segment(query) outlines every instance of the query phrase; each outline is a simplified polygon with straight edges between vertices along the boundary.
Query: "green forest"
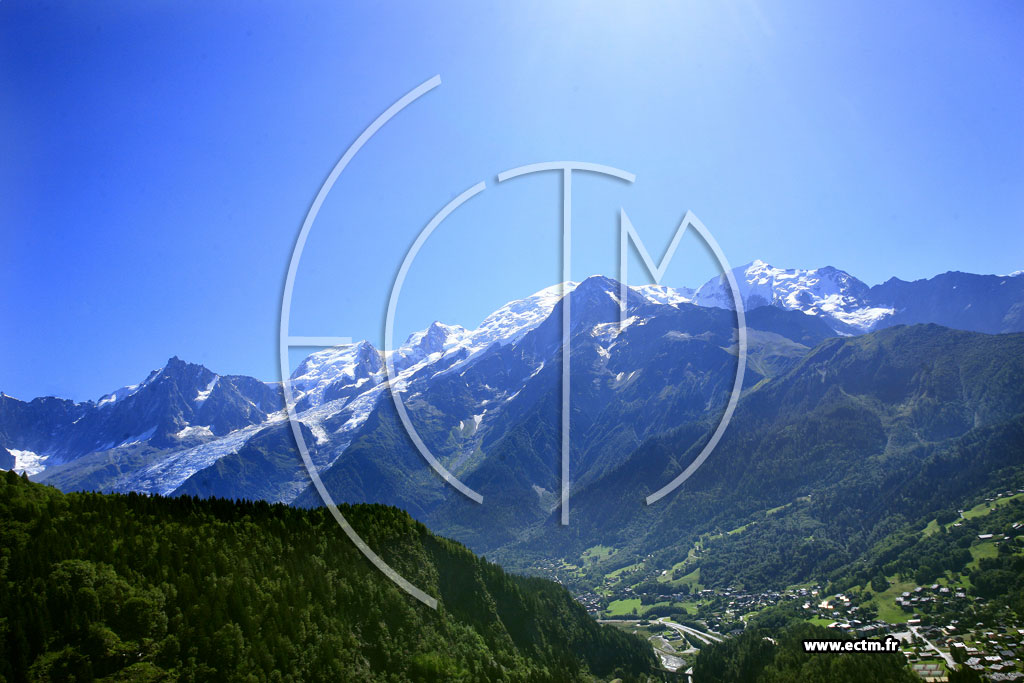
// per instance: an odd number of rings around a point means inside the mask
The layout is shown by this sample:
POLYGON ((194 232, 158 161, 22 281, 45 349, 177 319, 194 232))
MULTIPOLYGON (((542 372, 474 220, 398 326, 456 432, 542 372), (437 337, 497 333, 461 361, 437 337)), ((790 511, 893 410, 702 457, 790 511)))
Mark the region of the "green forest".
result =
POLYGON ((440 600, 436 611, 416 602, 370 566, 324 509, 305 510, 259 502, 61 492, 7 472, 0 476, 0 676, 5 681, 173 680, 284 681, 337 680, 384 681, 524 681, 647 680, 661 677, 651 648, 641 639, 595 622, 565 589, 550 581, 510 575, 458 544, 436 536, 397 508, 368 505, 341 508, 354 527, 397 571, 440 600))

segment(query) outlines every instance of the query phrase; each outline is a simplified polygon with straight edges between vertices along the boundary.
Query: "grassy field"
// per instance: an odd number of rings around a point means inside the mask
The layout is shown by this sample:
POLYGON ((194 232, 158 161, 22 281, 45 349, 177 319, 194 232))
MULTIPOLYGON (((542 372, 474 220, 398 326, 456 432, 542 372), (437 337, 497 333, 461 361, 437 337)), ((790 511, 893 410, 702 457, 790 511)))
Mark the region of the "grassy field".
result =
POLYGON ((980 559, 996 557, 998 553, 998 549, 995 543, 990 540, 970 546, 970 551, 973 558, 968 567, 972 569, 977 569, 980 559))
POLYGON ((691 591, 701 589, 700 580, 700 568, 698 567, 691 572, 678 579, 677 584, 681 586, 685 584, 691 586, 691 591))
POLYGON ((669 601, 664 601, 649 605, 642 605, 639 598, 631 598, 617 600, 610 602, 607 612, 608 617, 631 617, 635 608, 637 614, 637 618, 641 618, 650 610, 655 607, 663 607, 671 605, 680 612, 685 612, 688 614, 696 614, 697 610, 697 602, 673 603, 669 601))
POLYGON ((669 572, 656 578, 659 583, 666 583, 675 587, 680 587, 687 584, 692 590, 699 590, 700 569, 698 567, 686 574, 676 579, 672 579, 673 573, 684 568, 690 562, 696 557, 695 549, 691 549, 686 560, 675 564, 669 572))
POLYGON ((564 560, 558 560, 558 570, 566 573, 572 576, 581 576, 581 568, 578 566, 564 560))
POLYGON ((616 552, 616 549, 608 546, 600 545, 596 545, 589 548, 583 552, 582 557, 584 564, 591 564, 599 562, 609 557, 616 552))
POLYGON ((1008 504, 1012 500, 1024 499, 1024 494, 1017 494, 996 499, 990 503, 986 502, 981 503, 968 510, 964 511, 963 517, 967 519, 971 519, 989 514, 993 508, 1008 504))
POLYGON ((669 583, 675 586, 681 585, 681 580, 672 580, 672 575, 675 571, 683 569, 686 565, 696 559, 698 550, 697 545, 689 549, 687 553, 687 557, 683 560, 674 564, 668 573, 659 576, 657 580, 662 583, 669 583))
POLYGON ((606 574, 606 578, 613 579, 619 578, 623 573, 638 569, 642 567, 644 563, 643 561, 622 567, 606 574))
MULTIPOLYGON (((981 503, 962 513, 962 517, 966 519, 972 519, 990 514, 994 509, 1008 504, 1013 500, 1024 499, 1024 494, 1015 494, 1015 495, 998 498, 993 501, 981 503)), ((940 527, 936 519, 932 519, 923 530, 923 535, 928 536, 937 532, 940 527)), ((947 530, 960 520, 953 520, 955 521, 943 525, 947 530)))
POLYGON ((676 603, 679 608, 680 608, 680 612, 684 612, 690 615, 696 615, 697 611, 698 603, 695 601, 687 601, 680 603, 676 603))
POLYGON ((609 604, 607 612, 608 616, 627 616, 632 614, 634 609, 639 615, 642 609, 646 609, 646 606, 641 606, 639 597, 638 598, 622 599, 613 601, 609 604))
POLYGON ((671 573, 659 576, 657 580, 661 583, 666 583, 675 587, 681 587, 685 585, 689 586, 692 592, 700 589, 700 568, 698 567, 692 571, 685 575, 677 579, 671 579, 671 573))
POLYGON ((895 599, 906 591, 912 591, 917 585, 912 582, 894 582, 884 591, 875 595, 871 601, 876 607, 880 618, 889 623, 904 623, 912 617, 895 604, 895 599))

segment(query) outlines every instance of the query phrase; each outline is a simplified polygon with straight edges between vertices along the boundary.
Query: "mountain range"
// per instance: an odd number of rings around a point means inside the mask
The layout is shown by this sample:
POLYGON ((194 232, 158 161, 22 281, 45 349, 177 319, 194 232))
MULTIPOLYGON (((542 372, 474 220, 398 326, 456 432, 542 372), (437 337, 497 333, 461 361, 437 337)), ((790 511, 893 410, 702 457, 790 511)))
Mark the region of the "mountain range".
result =
MULTIPOLYGON (((833 493, 854 482, 903 491, 881 467, 864 469, 881 479, 863 482, 849 468, 862 459, 889 463, 903 474, 984 430, 1012 429, 1021 397, 1024 318, 1024 277, 947 273, 911 283, 894 278, 872 288, 839 269, 783 270, 757 261, 734 270, 747 314, 748 354, 743 395, 734 420, 709 465, 659 507, 643 505, 643 498, 684 468, 706 442, 728 399, 736 366, 735 318, 723 276, 694 290, 651 285, 628 288, 625 323, 620 327, 620 283, 598 276, 565 285, 571 304, 572 391, 571 436, 572 525, 558 529, 562 284, 504 305, 474 330, 438 322, 410 336, 389 358, 367 342, 319 351, 304 360, 289 379, 303 435, 322 479, 338 502, 383 502, 404 508, 433 529, 512 564, 557 548, 578 552, 610 536, 647 553, 679 545, 664 540, 681 528, 691 535, 826 488, 833 493), (399 390, 417 433, 445 467, 485 498, 482 505, 464 498, 429 468, 403 430, 389 392, 399 390), (389 386, 385 366, 389 359, 397 375, 389 386)), ((65 489, 254 498, 309 507, 321 504, 296 453, 278 383, 225 375, 173 358, 138 384, 81 404, 50 397, 24 402, 0 393, 0 467, 28 472, 33 479, 65 489)))

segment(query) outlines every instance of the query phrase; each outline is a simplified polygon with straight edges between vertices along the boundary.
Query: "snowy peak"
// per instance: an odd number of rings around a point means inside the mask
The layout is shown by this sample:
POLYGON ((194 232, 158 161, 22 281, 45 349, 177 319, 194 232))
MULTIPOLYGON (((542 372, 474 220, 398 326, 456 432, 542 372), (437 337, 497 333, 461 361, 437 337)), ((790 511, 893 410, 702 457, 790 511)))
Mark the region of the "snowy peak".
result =
MULTIPOLYGON (((573 295, 574 300, 608 300, 618 305, 621 285, 615 280, 602 276, 591 276, 582 282, 568 281, 542 289, 527 297, 508 302, 486 318, 477 329, 470 331, 457 327, 463 334, 450 348, 464 348, 472 355, 497 343, 504 345, 515 343, 549 317, 564 294, 573 295)), ((629 288, 640 297, 635 299, 629 294, 630 302, 639 303, 644 300, 650 303, 672 305, 690 301, 694 291, 683 287, 676 289, 660 285, 642 285, 629 288)))
POLYGON ((663 285, 651 284, 631 287, 631 288, 652 303, 668 305, 677 305, 681 303, 692 303, 696 291, 687 287, 680 287, 674 288, 663 285))
MULTIPOLYGON (((746 310, 768 305, 824 318, 838 334, 859 334, 898 324, 934 323, 957 329, 991 333, 1024 331, 1024 279, 1013 276, 983 275, 959 272, 947 272, 930 278, 907 282, 894 277, 882 284, 869 287, 845 271, 829 266, 816 269, 785 269, 774 267, 762 261, 756 261, 733 270, 746 310)), ((732 295, 725 277, 719 276, 708 281, 694 294, 693 303, 708 307, 732 309, 732 295)))
MULTIPOLYGON (((891 308, 872 306, 869 302, 869 287, 848 273, 831 266, 815 269, 786 269, 774 267, 759 259, 732 271, 737 282, 745 309, 768 306, 801 311, 809 315, 821 316, 830 320, 837 331, 843 333, 867 332, 893 313, 891 308)), ((693 298, 693 303, 701 306, 733 309, 733 299, 727 279, 724 274, 710 280, 698 289, 693 298)))
MULTIPOLYGON (((281 386, 246 377, 218 374, 174 356, 139 383, 123 387, 94 401, 79 403, 55 398, 38 398, 27 403, 0 394, 0 465, 25 470, 60 486, 100 487, 169 493, 193 474, 211 467, 219 458, 238 453, 252 437, 277 430, 285 419, 281 386), (116 470, 94 466, 122 457, 116 470)), ((551 363, 561 331, 560 301, 570 296, 574 332, 581 322, 591 325, 580 349, 599 368, 607 368, 613 351, 629 361, 607 370, 615 386, 626 387, 649 352, 665 335, 645 337, 639 330, 664 330, 665 325, 647 325, 652 320, 683 321, 699 306, 732 309, 732 295, 725 277, 715 277, 697 290, 659 285, 633 285, 626 290, 626 326, 617 325, 623 286, 615 280, 597 275, 580 282, 563 282, 502 305, 473 330, 437 322, 412 335, 390 355, 398 375, 391 386, 405 392, 410 404, 423 403, 453 419, 452 430, 434 436, 460 444, 456 460, 475 457, 476 439, 507 422, 504 410, 523 410, 534 397, 527 385, 535 376, 538 387, 551 380, 551 363), (532 340, 523 337, 544 324, 532 340)), ((894 278, 870 288, 849 273, 831 266, 814 269, 783 269, 757 260, 733 270, 746 309, 766 307, 802 312, 821 321, 769 310, 750 316, 752 326, 787 317, 787 328, 800 328, 803 344, 817 343, 826 324, 839 334, 856 334, 898 324, 935 323, 953 328, 991 333, 1024 331, 1024 277, 951 272, 911 283, 894 278)), ((333 463, 357 437, 388 392, 383 352, 364 340, 356 344, 319 350, 302 360, 288 382, 300 420, 315 442, 314 463, 333 463)), ((704 311, 692 316, 699 321, 722 318, 721 314, 704 311)))
POLYGON ((198 399, 205 400, 218 376, 202 365, 185 362, 174 355, 162 368, 154 370, 140 383, 123 387, 100 398, 95 405, 101 408, 110 408, 132 397, 163 391, 160 387, 177 386, 183 394, 195 395, 198 399))
POLYGON ((183 387, 192 388, 198 388, 202 391, 217 379, 217 375, 203 365, 183 361, 174 355, 167 363, 150 384, 161 382, 173 382, 183 387))
POLYGON ((487 317, 476 330, 470 334, 472 349, 481 350, 496 342, 507 344, 515 342, 546 319, 565 292, 572 292, 579 284, 575 282, 568 281, 541 290, 525 298, 512 301, 506 304, 487 317))
POLYGON ((353 345, 327 348, 313 353, 303 360, 293 373, 289 381, 289 385, 294 397, 297 408, 301 411, 339 397, 342 390, 356 390, 378 385, 383 380, 383 360, 379 351, 365 340, 353 345))
POLYGON ((394 366, 399 372, 426 359, 432 358, 436 359, 464 343, 468 333, 466 329, 458 325, 451 326, 435 321, 427 329, 411 334, 404 344, 395 351, 394 366))
POLYGON ((164 367, 149 373, 145 380, 109 393, 96 402, 75 403, 51 398, 37 399, 28 403, 4 398, 0 416, 0 445, 15 457, 19 467, 37 475, 49 466, 70 463, 93 454, 111 451, 145 453, 152 449, 172 449, 228 434, 233 431, 265 422, 269 413, 279 409, 281 404, 279 387, 241 376, 220 376, 201 365, 187 363, 174 356, 164 367))
POLYGON ((185 362, 176 356, 171 356, 163 367, 152 370, 146 378, 140 383, 126 386, 103 396, 97 402, 97 406, 109 406, 117 402, 122 401, 165 379, 179 380, 190 377, 198 377, 204 381, 207 375, 214 374, 202 365, 185 362))
POLYGON ((110 405, 118 401, 122 401, 138 392, 142 388, 151 384, 163 371, 163 367, 152 371, 142 383, 126 386, 103 396, 97 402, 98 406, 110 405))
POLYGON ((411 334, 402 347, 403 349, 414 350, 429 354, 444 350, 450 345, 449 341, 462 339, 468 332, 461 326, 457 325, 451 326, 435 321, 425 330, 411 334))
POLYGON ((618 320, 621 314, 621 308, 624 303, 627 314, 633 315, 647 306, 649 310, 639 314, 645 316, 655 314, 651 304, 661 305, 661 302, 654 301, 636 288, 626 287, 625 302, 622 301, 622 285, 618 281, 602 276, 591 276, 579 284, 569 296, 573 326, 580 324, 606 323, 618 320))
POLYGON ((618 306, 620 302, 620 283, 604 276, 595 275, 587 278, 578 285, 570 295, 570 300, 575 304, 583 304, 596 301, 604 302, 610 300, 618 306))

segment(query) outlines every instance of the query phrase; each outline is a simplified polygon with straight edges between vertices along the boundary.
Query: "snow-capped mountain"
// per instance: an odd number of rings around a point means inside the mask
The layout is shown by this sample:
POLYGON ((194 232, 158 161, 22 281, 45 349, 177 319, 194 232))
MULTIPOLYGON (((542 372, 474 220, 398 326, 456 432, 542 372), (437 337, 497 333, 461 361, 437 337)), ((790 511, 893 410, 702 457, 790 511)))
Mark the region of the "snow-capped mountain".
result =
POLYGON ((264 423, 270 413, 281 408, 279 392, 275 386, 245 376, 220 376, 201 366, 184 362, 174 357, 162 368, 155 370, 141 383, 123 388, 104 396, 98 402, 88 401, 80 403, 49 397, 25 402, 0 394, 0 444, 16 454, 23 468, 34 473, 71 463, 88 454, 118 450, 125 451, 143 447, 162 450, 194 445, 203 440, 225 436, 239 429, 264 423))
MULTIPOLYGON (((548 318, 562 296, 562 292, 573 293, 580 283, 570 281, 543 289, 525 298, 509 302, 490 315, 474 330, 435 321, 427 329, 412 333, 402 345, 391 353, 396 386, 401 386, 427 368, 433 373, 450 370, 473 360, 491 347, 514 344, 548 318)), ((313 353, 303 361, 292 375, 290 383, 299 412, 338 398, 349 398, 382 384, 387 378, 385 354, 364 341, 353 346, 323 350, 313 353)), ((652 285, 631 288, 643 299, 652 303, 672 305, 690 300, 692 290, 652 285)))
MULTIPOLYGON (((328 490, 350 502, 382 502, 402 507, 436 528, 453 529, 469 516, 494 518, 479 525, 488 535, 512 533, 518 525, 502 521, 504 514, 535 521, 547 515, 558 501, 559 480, 562 313, 560 300, 543 320, 512 343, 492 345, 474 355, 449 362, 446 354, 405 381, 400 389, 412 423, 433 455, 453 474, 488 501, 486 506, 463 509, 467 502, 435 476, 408 439, 389 399, 379 402, 345 452, 320 474, 328 490)), ((573 486, 584 486, 611 471, 643 441, 718 411, 728 398, 736 367, 733 313, 694 305, 656 303, 634 288, 627 291, 626 320, 619 325, 621 286, 613 280, 594 276, 577 285, 569 295, 571 304, 572 430, 570 441, 573 486)), ((795 364, 811 347, 834 333, 822 320, 796 312, 762 308, 749 314, 750 361, 743 385, 748 387, 795 364)), ((318 493, 310 487, 292 502, 298 505, 319 505, 318 493)))
MULTIPOLYGON (((746 310, 767 306, 799 311, 825 319, 839 335, 858 334, 898 324, 935 323, 954 328, 989 333, 1024 331, 1024 280, 1013 275, 1000 276, 950 272, 925 280, 909 282, 893 278, 882 284, 871 287, 846 272, 830 266, 811 270, 777 268, 758 260, 733 270, 746 310)), ((691 300, 697 305, 733 309, 732 297, 725 275, 710 280, 698 289, 691 300)))
MULTIPOLYGON (((283 425, 286 417, 279 385, 239 376, 220 376, 204 367, 173 358, 137 384, 126 386, 92 401, 78 403, 50 397, 25 402, 0 394, 0 466, 20 471, 67 488, 101 488, 105 490, 172 493, 196 474, 238 451, 257 434, 283 425)), ((385 393, 385 355, 365 341, 348 347, 325 349, 309 355, 292 374, 291 385, 301 421, 311 430, 312 442, 324 446, 321 461, 326 466, 348 445, 345 436, 358 430, 385 393), (325 421, 332 426, 330 439, 325 431, 325 421)), ((397 383, 400 387, 427 368, 433 373, 470 360, 494 345, 512 344, 546 319, 561 297, 563 286, 558 284, 499 308, 475 330, 435 322, 427 329, 413 334, 391 355, 397 383)), ((672 297, 671 291, 661 287, 660 297, 672 297)), ((565 291, 573 291, 578 283, 565 283, 565 291)))
MULTIPOLYGON (((908 282, 894 278, 881 285, 868 287, 849 273, 830 266, 809 270, 776 268, 761 260, 732 269, 746 310, 768 305, 823 317, 840 335, 859 334, 893 326, 932 323, 956 329, 993 334, 1024 331, 1024 280, 1014 275, 981 275, 965 272, 947 272, 930 279, 908 282)), ((698 305, 732 309, 732 297, 725 275, 720 275, 699 288, 691 300, 698 305)))
MULTIPOLYGON (((696 290, 650 285, 629 288, 626 326, 618 328, 620 284, 604 277, 552 286, 500 307, 473 330, 437 322, 411 336, 387 356, 368 342, 314 352, 299 365, 289 380, 302 428, 316 465, 354 493, 349 499, 371 499, 396 481, 396 468, 379 454, 403 451, 408 467, 425 470, 411 479, 430 483, 432 474, 396 428, 387 379, 387 365, 422 438, 457 475, 484 477, 497 463, 490 454, 508 447, 509 438, 529 438, 536 453, 551 447, 557 403, 552 401, 559 382, 562 292, 572 300, 574 399, 579 398, 574 424, 591 425, 573 442, 581 479, 600 474, 643 438, 676 427, 716 406, 733 363, 731 295, 723 278, 714 278, 696 290)), ((309 479, 295 455, 279 385, 246 377, 218 375, 204 367, 173 358, 142 381, 80 404, 52 397, 23 402, 0 393, 0 468, 21 470, 61 488, 245 496, 290 501, 301 495, 309 479)), ((1024 331, 1024 278, 950 273, 912 283, 894 279, 872 288, 837 268, 786 270, 757 261, 734 270, 748 314, 751 379, 767 377, 788 367, 826 336, 857 334, 895 324, 930 322, 982 332, 1024 331)), ((521 466, 543 482, 547 465, 535 462, 521 466)), ((553 493, 549 481, 534 492, 546 505, 553 493)))
MULTIPOLYGON (((745 309, 752 309, 762 306, 774 306, 788 310, 795 310, 825 318, 832 322, 838 333, 866 332, 878 326, 880 322, 894 313, 893 308, 871 305, 869 287, 849 274, 830 266, 809 270, 775 268, 760 260, 756 260, 733 270, 745 309)), ((722 275, 707 282, 696 291, 693 300, 697 305, 733 309, 733 299, 726 276, 722 275)))
MULTIPOLYGON (((528 297, 507 303, 485 319, 477 329, 470 331, 461 326, 434 322, 427 329, 412 333, 401 346, 392 352, 393 369, 400 375, 415 374, 416 370, 438 362, 443 356, 448 363, 456 359, 464 360, 495 344, 513 343, 544 320, 560 299, 563 285, 559 284, 544 289, 528 297)), ((386 380, 385 356, 365 340, 353 346, 325 349, 311 354, 298 367, 291 377, 291 387, 299 410, 358 393, 364 386, 368 389, 386 380)), ((564 287, 571 293, 578 283, 568 281, 564 287)))
POLYGON ((354 345, 325 349, 312 354, 302 361, 291 377, 291 387, 297 410, 301 411, 340 398, 348 398, 379 384, 382 379, 383 360, 377 350, 366 341, 354 345))

